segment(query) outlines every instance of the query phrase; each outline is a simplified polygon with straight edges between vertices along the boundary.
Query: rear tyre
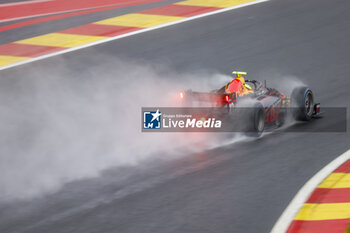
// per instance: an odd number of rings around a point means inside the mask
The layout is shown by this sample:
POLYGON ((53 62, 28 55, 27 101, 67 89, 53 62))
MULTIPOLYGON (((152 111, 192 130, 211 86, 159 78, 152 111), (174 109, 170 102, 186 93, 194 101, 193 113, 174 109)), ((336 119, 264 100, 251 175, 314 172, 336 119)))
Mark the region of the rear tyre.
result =
POLYGON ((312 92, 310 88, 306 87, 299 87, 294 89, 291 96, 293 117, 297 120, 303 121, 307 121, 311 120, 313 113, 314 101, 314 97, 312 92))
POLYGON ((265 127, 265 123, 266 115, 265 110, 261 103, 255 103, 251 109, 250 110, 249 116, 248 118, 249 122, 249 126, 247 130, 247 136, 258 137, 264 132, 265 127))
POLYGON ((275 122, 275 126, 278 128, 283 126, 285 122, 285 114, 284 112, 280 112, 276 121, 275 122))

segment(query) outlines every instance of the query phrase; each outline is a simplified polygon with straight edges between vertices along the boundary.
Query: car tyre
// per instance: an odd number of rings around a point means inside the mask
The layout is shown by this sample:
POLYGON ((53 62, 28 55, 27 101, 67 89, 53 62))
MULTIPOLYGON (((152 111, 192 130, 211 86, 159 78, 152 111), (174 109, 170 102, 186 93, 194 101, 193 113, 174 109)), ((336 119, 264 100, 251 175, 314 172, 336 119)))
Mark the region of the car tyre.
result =
POLYGON ((295 120, 303 121, 307 121, 311 120, 313 114, 314 102, 314 97, 312 92, 310 88, 306 87, 296 87, 292 92, 291 99, 293 116, 295 120))

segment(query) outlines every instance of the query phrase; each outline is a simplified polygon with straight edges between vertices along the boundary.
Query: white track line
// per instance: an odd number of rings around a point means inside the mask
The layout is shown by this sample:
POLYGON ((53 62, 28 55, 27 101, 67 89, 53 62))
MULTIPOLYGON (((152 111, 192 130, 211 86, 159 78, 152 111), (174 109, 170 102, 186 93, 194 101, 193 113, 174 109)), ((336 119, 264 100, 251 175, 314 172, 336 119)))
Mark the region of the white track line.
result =
POLYGON ((3 7, 15 6, 22 5, 34 4, 37 3, 46 2, 55 1, 53 0, 33 0, 31 1, 22 1, 18 2, 6 3, 2 3, 0 4, 0 8, 3 7))
POLYGON ((167 27, 173 25, 181 23, 200 18, 228 11, 235 9, 244 7, 264 2, 271 1, 269 0, 259 0, 251 2, 231 7, 221 9, 216 11, 203 14, 195 16, 172 22, 160 25, 153 27, 147 28, 132 32, 113 37, 109 37, 109 38, 98 41, 88 44, 76 47, 74 47, 61 51, 34 58, 28 59, 21 62, 16 63, 1 67, 0 66, 0 70, 3 70, 17 66, 44 59, 55 56, 74 51, 85 48, 104 43, 115 40, 134 35, 149 31, 155 30, 161 28, 167 27))
POLYGON ((271 233, 285 233, 287 230, 290 224, 294 219, 295 216, 299 210, 317 186, 331 173, 342 164, 346 161, 350 159, 350 149, 335 159, 330 163, 323 168, 306 183, 299 191, 294 198, 287 207, 276 223, 272 229, 271 233))

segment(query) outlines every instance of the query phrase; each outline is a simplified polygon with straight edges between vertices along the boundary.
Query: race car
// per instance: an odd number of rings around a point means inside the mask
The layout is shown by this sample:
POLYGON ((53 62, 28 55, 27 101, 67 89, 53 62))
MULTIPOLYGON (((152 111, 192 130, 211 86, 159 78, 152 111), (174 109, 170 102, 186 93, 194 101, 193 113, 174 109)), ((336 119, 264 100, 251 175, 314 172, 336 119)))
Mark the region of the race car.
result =
POLYGON ((263 83, 256 80, 248 80, 243 77, 248 73, 239 71, 233 71, 234 78, 224 86, 211 92, 198 92, 190 90, 180 92, 180 98, 183 102, 185 106, 193 106, 195 102, 207 102, 211 103, 213 107, 225 108, 230 115, 234 111, 236 115, 234 119, 235 123, 238 117, 248 123, 243 130, 247 132, 252 132, 256 135, 260 135, 267 128, 272 126, 279 127, 283 125, 287 116, 292 116, 295 120, 302 121, 308 121, 320 114, 320 104, 314 102, 314 95, 310 88, 305 86, 297 87, 292 90, 290 97, 288 97, 274 88, 267 87, 266 82, 263 83), (243 109, 240 103, 246 103, 243 109), (237 114, 239 112, 242 114, 237 114))

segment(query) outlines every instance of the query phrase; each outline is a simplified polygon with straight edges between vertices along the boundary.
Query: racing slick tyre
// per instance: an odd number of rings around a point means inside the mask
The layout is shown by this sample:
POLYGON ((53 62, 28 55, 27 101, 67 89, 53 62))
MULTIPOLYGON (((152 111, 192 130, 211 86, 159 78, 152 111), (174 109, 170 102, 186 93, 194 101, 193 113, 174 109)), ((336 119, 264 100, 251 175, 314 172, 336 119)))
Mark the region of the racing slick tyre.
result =
POLYGON ((292 107, 293 117, 297 120, 303 121, 307 121, 311 120, 313 113, 314 101, 314 97, 312 92, 310 88, 306 87, 298 87, 293 90, 291 95, 292 107))

